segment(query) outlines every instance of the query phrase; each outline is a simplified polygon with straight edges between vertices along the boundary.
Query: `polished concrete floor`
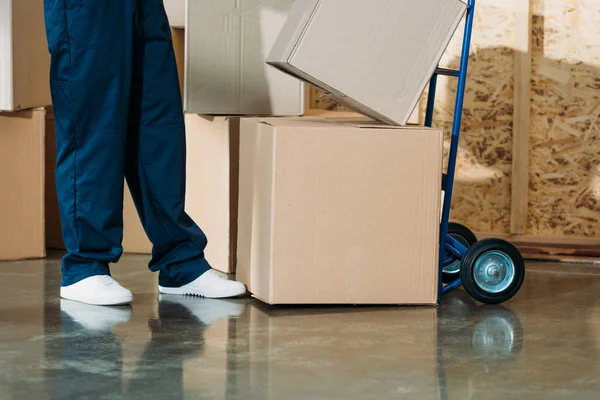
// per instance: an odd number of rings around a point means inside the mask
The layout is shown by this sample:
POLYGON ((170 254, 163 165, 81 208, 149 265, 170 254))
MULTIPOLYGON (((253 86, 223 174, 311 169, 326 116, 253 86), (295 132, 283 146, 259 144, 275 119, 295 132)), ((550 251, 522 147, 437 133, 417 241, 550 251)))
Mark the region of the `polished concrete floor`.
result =
POLYGON ((59 300, 60 265, 58 260, 0 263, 0 399, 410 399, 600 399, 600 268, 554 264, 530 264, 526 283, 517 297, 503 307, 477 306, 460 290, 445 298, 440 308, 313 308, 269 308, 249 298, 233 301, 224 301, 157 296, 156 277, 145 269, 146 256, 127 256, 113 270, 113 274, 136 295, 132 308, 100 308, 59 300))

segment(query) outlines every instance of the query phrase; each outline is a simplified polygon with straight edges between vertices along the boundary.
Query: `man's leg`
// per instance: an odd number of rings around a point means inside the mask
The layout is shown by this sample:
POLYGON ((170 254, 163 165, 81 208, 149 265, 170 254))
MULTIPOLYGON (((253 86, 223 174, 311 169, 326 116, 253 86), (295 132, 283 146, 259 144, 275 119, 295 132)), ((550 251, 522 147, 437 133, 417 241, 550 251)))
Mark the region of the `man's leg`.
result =
POLYGON ((225 285, 228 290, 211 293, 204 291, 189 293, 207 296, 226 297, 243 293, 243 285, 231 282, 216 280, 204 255, 207 244, 206 236, 185 212, 185 178, 186 156, 185 129, 177 69, 168 21, 161 0, 147 0, 139 3, 143 10, 142 18, 138 22, 142 28, 135 52, 134 81, 132 94, 126 175, 130 190, 146 232, 154 246, 152 260, 149 267, 153 271, 159 271, 159 285, 163 288, 176 289, 196 281, 199 277, 205 276, 210 287, 225 285))
MULTIPOLYGON (((92 277, 109 275, 108 263, 117 261, 121 255, 123 183, 128 117, 129 96, 131 85, 131 49, 133 26, 133 9, 126 0, 45 0, 46 24, 51 60, 51 88, 56 125, 57 147, 56 179, 64 242, 68 252, 63 261, 63 287, 70 287, 92 277)), ((124 296, 122 301, 132 294, 116 285, 110 284, 114 294, 124 296)), ((94 299, 73 298, 81 301, 94 302, 94 299)), ((115 302, 104 298, 101 302, 115 302)))

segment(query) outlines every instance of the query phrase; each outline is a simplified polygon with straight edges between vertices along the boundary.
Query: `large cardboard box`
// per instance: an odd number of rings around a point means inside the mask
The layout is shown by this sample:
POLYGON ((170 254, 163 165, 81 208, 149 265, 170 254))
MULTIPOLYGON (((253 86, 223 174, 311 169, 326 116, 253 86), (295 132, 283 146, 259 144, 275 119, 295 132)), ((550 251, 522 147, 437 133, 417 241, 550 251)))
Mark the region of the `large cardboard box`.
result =
POLYGON ((384 122, 395 125, 406 125, 421 95, 443 54, 467 7, 461 0, 304 0, 296 2, 289 18, 267 59, 268 63, 316 86, 331 94, 334 102, 384 122))
POLYGON ((50 105, 51 101, 49 85, 49 73, 50 57, 48 51, 43 13, 43 2, 39 0, 0 0, 0 111, 12 111, 50 105))
POLYGON ((240 172, 237 276, 257 298, 271 304, 434 304, 437 300, 438 278, 438 260, 443 131, 420 127, 396 128, 385 125, 372 125, 296 119, 271 119, 242 119, 240 138, 240 172))
POLYGON ((4 195, 0 196, 0 260, 9 260, 45 257, 44 184, 45 165, 44 156, 44 141, 46 124, 45 117, 46 113, 44 108, 11 113, 0 113, 0 192, 4 195))
POLYGON ((302 115, 304 110, 304 88, 300 81, 266 65, 264 61, 285 22, 294 0, 187 0, 185 104, 186 112, 190 113, 216 115, 264 115, 285 116, 302 115))
POLYGON ((186 8, 185 0, 164 0, 164 5, 165 9, 170 25, 175 28, 185 28, 185 6, 186 8))

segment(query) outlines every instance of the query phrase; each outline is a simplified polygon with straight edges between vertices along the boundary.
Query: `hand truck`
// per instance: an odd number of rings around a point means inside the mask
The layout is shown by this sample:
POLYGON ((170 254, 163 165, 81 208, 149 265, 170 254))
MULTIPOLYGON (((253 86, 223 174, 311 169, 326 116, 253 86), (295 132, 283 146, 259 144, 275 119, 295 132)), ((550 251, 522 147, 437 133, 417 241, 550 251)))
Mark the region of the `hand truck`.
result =
POLYGON ((443 175, 442 189, 445 193, 443 204, 440 234, 439 281, 438 298, 462 285, 468 294, 477 301, 488 304, 497 304, 507 301, 515 295, 522 285, 525 274, 525 264, 520 252, 511 244, 501 239, 487 239, 478 241, 475 235, 466 227, 459 224, 449 222, 451 203, 454 182, 468 67, 469 56, 475 9, 475 0, 468 0, 468 4, 460 65, 459 70, 437 68, 430 82, 425 122, 425 126, 432 127, 437 81, 439 75, 454 77, 458 78, 458 84, 448 162, 447 173, 443 175))

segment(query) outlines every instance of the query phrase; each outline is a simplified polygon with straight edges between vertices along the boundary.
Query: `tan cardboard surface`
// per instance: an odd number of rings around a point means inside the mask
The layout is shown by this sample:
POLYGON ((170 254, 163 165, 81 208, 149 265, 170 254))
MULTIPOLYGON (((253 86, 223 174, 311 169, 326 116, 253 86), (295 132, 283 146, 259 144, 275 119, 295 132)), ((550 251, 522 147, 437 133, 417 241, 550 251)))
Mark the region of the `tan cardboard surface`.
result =
POLYGON ((35 109, 35 110, 10 113, 0 113, 0 191, 4 194, 0 199, 0 256, 0 260, 9 260, 45 257, 44 185, 45 173, 45 152, 44 148, 45 126, 45 109, 35 109))
POLYGON ((50 105, 51 101, 49 85, 49 67, 50 59, 46 37, 43 13, 43 2, 38 0, 4 0, 0 6, 0 111, 10 111, 50 105))
POLYGON ((461 19, 467 6, 459 0, 374 0, 366 2, 362 0, 308 0, 296 2, 288 20, 268 57, 267 62, 328 92, 337 103, 384 122, 395 125, 406 125, 421 95, 461 19))
POLYGON ((326 121, 302 121, 298 119, 244 119, 241 124, 238 259, 238 279, 245 283, 256 296, 271 304, 318 304, 333 303, 356 304, 434 304, 437 299, 439 223, 442 156, 442 131, 419 127, 409 128, 372 127, 326 121))
POLYGON ((172 28, 171 31, 172 38, 175 55, 176 59, 179 78, 180 89, 183 96, 184 78, 185 56, 184 54, 185 48, 185 31, 182 29, 176 29, 172 28))
POLYGON ((140 220, 128 187, 125 184, 124 196, 123 219, 124 226, 123 237, 123 250, 125 253, 144 254, 150 254, 152 250, 152 246, 144 230, 140 220))
POLYGON ((304 87, 300 81, 266 65, 264 61, 285 22, 293 0, 268 0, 258 2, 254 0, 221 1, 203 0, 188 0, 186 35, 186 67, 185 108, 188 113, 223 115, 302 115, 304 111, 304 87))
POLYGON ((186 115, 187 141, 187 180, 186 211, 208 236, 206 257, 214 269, 227 273, 235 273, 237 236, 237 213, 239 158, 239 117, 215 117, 195 115, 186 115))

